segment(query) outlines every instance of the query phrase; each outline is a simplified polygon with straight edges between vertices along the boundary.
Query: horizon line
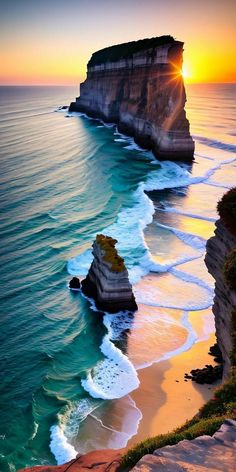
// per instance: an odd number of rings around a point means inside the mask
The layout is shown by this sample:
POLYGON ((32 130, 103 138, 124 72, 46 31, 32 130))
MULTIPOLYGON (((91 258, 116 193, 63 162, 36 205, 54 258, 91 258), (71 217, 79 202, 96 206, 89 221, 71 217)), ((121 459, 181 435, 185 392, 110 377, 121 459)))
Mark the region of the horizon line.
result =
MULTIPOLYGON (((78 86, 78 84, 59 84, 55 83, 55 84, 50 83, 46 84, 42 83, 30 84, 20 84, 14 83, 16 84, 12 84, 2 83, 4 84, 0 84, 0 87, 31 87, 40 87, 38 86, 45 87, 51 86, 54 87, 69 87, 78 86)), ((211 82, 206 82, 201 81, 197 82, 184 82, 184 85, 192 85, 215 84, 236 84, 236 81, 231 82, 233 81, 211 82)))

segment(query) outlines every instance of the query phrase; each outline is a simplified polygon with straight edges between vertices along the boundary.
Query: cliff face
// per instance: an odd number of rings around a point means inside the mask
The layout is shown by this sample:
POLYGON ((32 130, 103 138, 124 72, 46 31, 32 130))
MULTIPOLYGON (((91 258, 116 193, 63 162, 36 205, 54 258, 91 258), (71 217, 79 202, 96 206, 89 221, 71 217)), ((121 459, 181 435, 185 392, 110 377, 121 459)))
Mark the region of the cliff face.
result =
POLYGON ((186 97, 183 79, 181 74, 182 62, 183 43, 176 41, 170 37, 161 37, 120 45, 102 50, 94 54, 88 64, 87 73, 87 79, 80 86, 80 97, 70 104, 70 111, 79 111, 84 112, 91 116, 99 117, 106 121, 117 123, 119 131, 132 136, 139 145, 152 150, 158 159, 167 159, 193 161, 194 143, 189 132, 189 125, 184 108, 186 97))
POLYGON ((215 280, 215 296, 214 300, 213 311, 215 318, 215 322, 217 342, 222 353, 224 364, 224 371, 223 376, 224 380, 228 376, 231 363, 230 358, 230 354, 232 347, 232 316, 233 310, 236 306, 236 290, 230 289, 224 278, 223 269, 225 261, 231 250, 236 248, 236 236, 232 235, 220 219, 216 223, 215 236, 209 239, 207 243, 205 260, 208 270, 215 280))
POLYGON ((102 235, 98 235, 93 245, 93 252, 94 258, 86 278, 82 282, 82 290, 85 295, 94 299, 97 307, 99 310, 107 312, 114 313, 124 310, 135 311, 137 308, 131 285, 128 278, 128 273, 123 261, 118 255, 115 248, 116 240, 102 235))

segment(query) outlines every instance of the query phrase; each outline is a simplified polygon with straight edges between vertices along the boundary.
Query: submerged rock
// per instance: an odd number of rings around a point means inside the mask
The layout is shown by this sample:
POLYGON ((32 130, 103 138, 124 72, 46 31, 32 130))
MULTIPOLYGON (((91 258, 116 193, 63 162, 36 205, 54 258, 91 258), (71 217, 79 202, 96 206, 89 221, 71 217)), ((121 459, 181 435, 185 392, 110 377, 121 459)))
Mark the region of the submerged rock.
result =
POLYGON ((118 254, 115 245, 117 241, 110 237, 101 234, 96 236, 96 240, 93 244, 93 251, 94 259, 89 270, 87 277, 81 283, 83 293, 87 296, 94 299, 97 308, 102 311, 106 312, 115 313, 120 311, 127 310, 132 312, 137 310, 137 306, 128 277, 128 273, 123 260, 118 254))
POLYGON ((74 277, 70 280, 69 284, 69 288, 72 289, 76 289, 76 290, 80 289, 80 282, 79 278, 75 277, 74 277))
POLYGON ((133 137, 136 143, 145 148, 151 149, 156 157, 160 159, 193 161, 194 143, 189 131, 189 125, 184 108, 186 100, 186 96, 183 79, 181 72, 183 59, 183 43, 170 36, 162 36, 154 38, 140 40, 109 47, 96 52, 92 56, 87 67, 87 79, 80 86, 80 97, 70 104, 69 111, 84 112, 90 116, 101 119, 106 122, 117 123, 119 131, 133 137))

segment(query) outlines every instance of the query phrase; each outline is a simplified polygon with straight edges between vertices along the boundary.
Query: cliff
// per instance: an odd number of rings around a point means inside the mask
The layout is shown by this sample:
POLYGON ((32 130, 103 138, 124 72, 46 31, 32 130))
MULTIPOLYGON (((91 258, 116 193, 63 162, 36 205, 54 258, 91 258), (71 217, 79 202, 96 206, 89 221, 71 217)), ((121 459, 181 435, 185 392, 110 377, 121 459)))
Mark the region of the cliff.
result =
POLYGON ((182 66, 183 42, 175 41, 170 35, 161 37, 136 41, 106 48, 93 54, 87 66, 87 79, 80 86, 80 96, 70 106, 70 111, 77 111, 84 112, 91 116, 100 118, 105 121, 117 123, 119 131, 134 137, 135 142, 143 147, 152 150, 157 159, 167 159, 187 161, 193 161, 194 143, 189 132, 189 125, 184 108, 186 100, 185 90, 181 70, 182 66))
POLYGON ((236 306, 236 290, 230 288, 227 283, 224 274, 223 268, 227 257, 233 249, 236 249, 236 236, 232 235, 220 219, 216 223, 215 236, 209 239, 207 243, 205 260, 208 270, 215 280, 215 293, 213 309, 215 320, 216 336, 218 345, 222 353, 224 364, 223 378, 227 378, 231 364, 230 358, 232 347, 232 317, 233 311, 236 306))
POLYGON ((226 420, 217 432, 212 436, 206 435, 200 436, 192 440, 185 439, 174 445, 168 445, 156 450, 151 454, 145 455, 132 470, 135 472, 149 472, 153 471, 160 472, 216 472, 225 471, 232 472, 236 470, 235 466, 236 460, 236 421, 230 420, 226 420))
POLYGON ((215 280, 215 295, 213 309, 215 320, 217 342, 222 354, 224 362, 224 367, 223 378, 225 379, 229 373, 230 367, 236 365, 236 358, 235 354, 236 344, 236 252, 236 188, 233 188, 225 194, 218 203, 217 207, 220 218, 216 223, 215 236, 209 239, 207 243, 205 260, 208 270, 215 280))
POLYGON ((137 308, 131 285, 128 278, 128 273, 123 260, 118 254, 115 247, 117 241, 109 237, 102 235, 97 235, 96 239, 93 245, 93 252, 94 258, 86 278, 81 283, 83 293, 95 300, 96 306, 99 310, 107 312, 114 313, 124 310, 135 311, 137 308))

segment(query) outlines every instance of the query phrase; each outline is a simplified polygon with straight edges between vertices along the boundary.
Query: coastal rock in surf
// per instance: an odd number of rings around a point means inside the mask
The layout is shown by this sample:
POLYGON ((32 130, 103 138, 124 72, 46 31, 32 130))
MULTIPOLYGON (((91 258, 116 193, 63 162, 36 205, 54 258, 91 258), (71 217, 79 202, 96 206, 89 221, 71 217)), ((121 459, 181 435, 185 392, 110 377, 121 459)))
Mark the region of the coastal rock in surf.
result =
POLYGON ((92 451, 84 455, 78 454, 77 458, 76 458, 71 461, 61 465, 55 466, 43 465, 45 466, 35 466, 19 470, 18 472, 65 472, 69 470, 71 472, 81 472, 91 470, 98 472, 115 472, 119 470, 121 465, 122 456, 125 452, 125 449, 113 450, 115 449, 105 449, 107 450, 92 451))
POLYGON ((106 122, 116 123, 120 132, 133 136, 136 143, 143 147, 151 150, 158 159, 193 161, 194 143, 189 131, 189 125, 184 108, 186 100, 185 88, 181 72, 183 59, 183 42, 177 41, 171 36, 162 36, 154 38, 140 40, 109 47, 96 52, 92 55, 87 67, 87 79, 80 86, 80 97, 70 104, 69 111, 75 111, 84 112, 93 117, 100 118, 106 122))
POLYGON ((224 363, 223 379, 227 378, 231 366, 236 366, 236 290, 230 282, 230 274, 235 277, 236 269, 236 265, 231 267, 231 273, 229 270, 229 264, 227 264, 231 255, 235 252, 236 248, 236 188, 226 193, 218 204, 218 210, 220 218, 215 224, 215 236, 209 239, 207 243, 206 250, 205 262, 209 272, 215 280, 215 295, 214 299, 213 310, 215 321, 217 343, 221 351, 224 363))
POLYGON ((86 278, 81 282, 82 290, 85 295, 94 299, 98 309, 105 312, 115 313, 120 311, 127 310, 132 312, 137 310, 137 306, 128 277, 128 273, 123 260, 118 254, 115 245, 118 241, 110 237, 99 234, 93 244, 93 252, 94 258, 86 278))
POLYGON ((77 277, 73 277, 70 281, 69 283, 69 287, 70 289, 74 289, 76 290, 80 289, 80 281, 77 277))

